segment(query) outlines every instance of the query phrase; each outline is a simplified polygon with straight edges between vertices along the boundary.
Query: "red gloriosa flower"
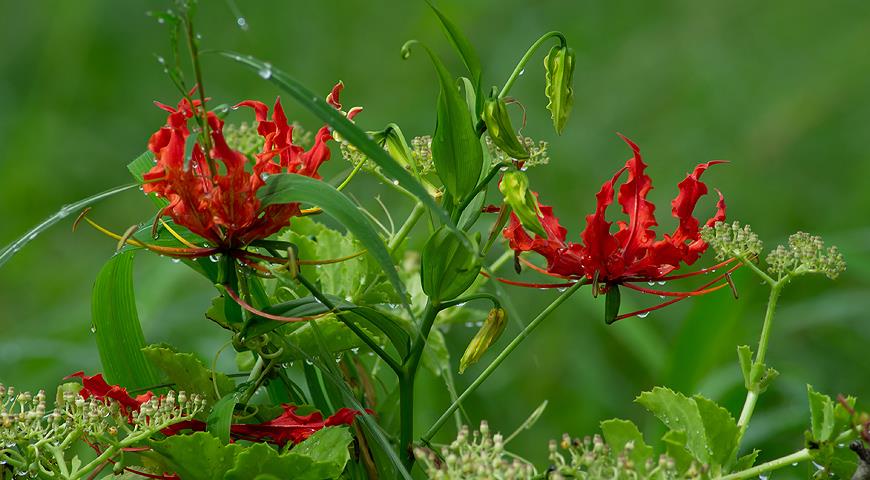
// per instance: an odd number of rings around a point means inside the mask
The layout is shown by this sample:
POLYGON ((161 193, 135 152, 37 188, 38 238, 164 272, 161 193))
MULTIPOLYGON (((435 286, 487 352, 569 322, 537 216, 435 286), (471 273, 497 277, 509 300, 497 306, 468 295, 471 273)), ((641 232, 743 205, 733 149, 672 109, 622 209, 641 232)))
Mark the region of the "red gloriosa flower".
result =
MULTIPOLYGON (((325 125, 318 131, 312 148, 306 151, 292 141, 293 126, 289 124, 279 98, 276 102, 269 120, 267 106, 261 102, 249 100, 236 105, 254 108, 258 130, 264 141, 263 151, 251 159, 227 145, 223 132, 224 122, 211 111, 206 114, 211 147, 207 155, 200 143, 194 143, 189 158, 186 151, 190 134, 189 120, 202 114, 203 105, 197 100, 189 101, 185 98, 174 108, 158 103, 159 107, 168 112, 167 124, 151 136, 147 147, 156 156, 156 164, 144 177, 144 191, 166 199, 170 202, 161 212, 217 247, 232 249, 243 247, 255 240, 268 237, 288 225, 290 218, 300 214, 299 203, 270 205, 262 209, 256 194, 269 174, 292 173, 320 179, 317 169, 331 156, 326 142, 333 138, 325 125)), ((331 103, 339 108, 338 97, 342 84, 338 83, 330 95, 331 103)))
MULTIPOLYGON (((697 290, 677 293, 647 289, 632 284, 643 282, 660 282, 688 275, 667 276, 683 264, 691 266, 708 247, 700 237, 700 222, 692 215, 698 200, 709 191, 699 177, 711 166, 724 161, 713 161, 700 164, 678 184, 679 193, 671 203, 673 216, 680 222, 674 232, 658 240, 653 227, 658 225, 654 215, 655 206, 645 198, 653 186, 638 148, 631 140, 619 135, 633 151, 633 156, 601 188, 597 195, 597 206, 595 212, 586 216, 586 226, 581 234, 582 244, 566 241, 567 230, 561 226, 551 207, 541 204, 539 218, 547 236, 530 236, 522 226, 518 218, 513 214, 503 234, 516 254, 527 251, 533 251, 543 256, 547 262, 546 269, 531 267, 550 275, 571 280, 592 282, 595 293, 620 285, 648 293, 683 298, 722 288, 725 284, 709 289, 713 282, 697 290), (606 210, 613 203, 615 185, 625 171, 628 179, 619 187, 617 200, 629 221, 617 221, 617 232, 611 233, 612 222, 605 219, 606 210)), ((720 191, 716 214, 705 223, 709 226, 725 219, 725 201, 720 191)), ((648 311, 642 311, 620 316, 620 318, 648 311)), ((697 273, 709 271, 717 266, 697 273)))

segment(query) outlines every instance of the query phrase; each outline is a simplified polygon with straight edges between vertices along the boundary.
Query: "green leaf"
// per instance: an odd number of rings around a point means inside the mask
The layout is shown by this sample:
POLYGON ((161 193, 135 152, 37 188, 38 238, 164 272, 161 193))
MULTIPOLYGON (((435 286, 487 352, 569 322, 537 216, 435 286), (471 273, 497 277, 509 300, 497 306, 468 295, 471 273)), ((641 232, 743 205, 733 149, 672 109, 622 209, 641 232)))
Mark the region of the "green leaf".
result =
POLYGON ((504 201, 508 204, 516 215, 523 227, 546 239, 547 235, 540 220, 540 212, 537 200, 532 192, 528 187, 528 178, 524 172, 518 171, 509 171, 504 174, 498 188, 504 197, 504 201))
POLYGON ((737 459, 731 471, 736 472, 750 468, 754 465, 760 452, 761 451, 756 449, 751 452, 737 459))
POLYGON ((208 480, 223 479, 225 474, 233 467, 236 457, 244 448, 239 444, 232 444, 226 445, 214 436, 207 432, 197 432, 189 435, 174 435, 160 441, 151 441, 151 448, 166 460, 170 469, 186 480, 208 480))
MULTIPOLYGON (((329 125, 344 139, 353 145, 384 170, 386 174, 398 181, 401 186, 416 196, 446 224, 452 225, 446 211, 439 206, 423 186, 365 132, 330 105, 287 74, 273 67, 268 67, 271 74, 267 79, 289 94, 303 106, 329 125)), ((267 64, 250 56, 245 57, 232 52, 219 52, 224 56, 244 65, 258 73, 267 69, 267 64)))
POLYGON ((211 406, 219 400, 220 396, 232 391, 235 387, 235 383, 223 373, 213 372, 208 368, 193 353, 182 353, 175 351, 172 347, 161 345, 151 345, 144 348, 143 352, 148 360, 157 368, 166 374, 170 382, 175 384, 175 390, 181 390, 202 395, 211 406), (215 393, 215 385, 220 393, 215 393))
POLYGON ((826 395, 815 391, 811 385, 807 385, 808 396, 809 400, 811 417, 811 431, 814 442, 824 442, 830 440, 833 433, 835 424, 834 403, 832 399, 826 395))
POLYGON ((137 185, 131 184, 115 187, 113 188, 70 204, 65 205, 59 210, 28 231, 22 236, 5 247, 0 252, 0 268, 25 246, 31 241, 35 239, 38 235, 52 226, 71 215, 79 212, 85 208, 101 200, 122 192, 132 189, 137 185))
POLYGON ((631 443, 633 446, 629 457, 636 467, 640 469, 645 469, 645 461, 653 457, 653 448, 649 446, 645 443, 642 435, 635 424, 631 421, 619 419, 611 419, 601 422, 600 427, 607 444, 611 447, 613 456, 617 457, 623 453, 627 444, 631 443))
POLYGON ((690 398, 664 387, 655 387, 652 391, 643 393, 635 400, 661 420, 669 429, 685 433, 686 438, 685 447, 700 463, 710 463, 711 456, 708 450, 709 446, 705 435, 703 422, 696 403, 690 398))
MULTIPOLYGON (((440 82, 440 91, 437 103, 437 115, 436 126, 432 141, 432 156, 436 172, 457 206, 475 189, 483 167, 483 157, 481 144, 465 102, 456 85, 455 80, 434 53, 424 46, 434 66, 440 82)), ((407 43, 403 51, 403 57, 407 58, 410 54, 407 43)))
MULTIPOLYGON (((286 349, 281 357, 282 361, 294 361, 303 359, 308 355, 314 356, 319 353, 318 339, 312 323, 316 323, 328 351, 334 354, 356 348, 364 347, 365 343, 356 334, 334 315, 329 315, 324 317, 287 326, 284 337, 287 342, 298 348, 294 350, 286 349)), ((370 337, 378 338, 371 332, 363 327, 363 333, 370 337)))
POLYGON ((484 102, 483 115, 483 119, 486 125, 490 137, 496 146, 511 157, 515 159, 525 159, 529 158, 529 153, 525 146, 518 139, 517 134, 512 125, 505 101, 498 98, 493 97, 488 99, 484 102))
POLYGON ((271 175, 257 193, 263 207, 273 204, 290 203, 296 201, 308 203, 317 206, 348 229, 367 250, 369 255, 376 259, 396 291, 400 293, 403 302, 408 309, 406 292, 386 247, 369 219, 359 211, 355 205, 343 194, 328 184, 305 176, 293 174, 271 175))
POLYGON ((227 301, 225 296, 219 295, 213 299, 209 308, 206 312, 205 316, 225 329, 235 331, 243 324, 243 319, 240 306, 234 301, 227 301))
POLYGON ((130 252, 117 254, 106 263, 97 276, 92 293, 92 322, 105 378, 109 383, 118 384, 130 389, 144 389, 159 384, 159 379, 155 371, 142 352, 145 342, 136 307, 132 275, 134 254, 130 252))
POLYGON ((233 467, 223 478, 227 480, 245 480, 262 476, 273 476, 280 479, 291 478, 295 480, 318 480, 338 478, 350 458, 348 447, 353 439, 345 427, 327 427, 316 432, 289 452, 281 454, 267 444, 256 443, 238 453, 233 467))
POLYGON ((390 315, 370 307, 357 307, 349 310, 352 314, 361 318, 372 325, 378 330, 384 333, 396 349, 402 359, 408 355, 410 348, 410 336, 406 330, 400 325, 397 317, 390 315))
POLYGON ((554 126, 557 133, 561 134, 573 107, 574 97, 573 78, 575 58, 573 50, 566 46, 557 45, 552 48, 545 59, 546 79, 545 93, 549 101, 547 107, 551 113, 554 126))
POLYGON ((451 20, 438 9, 431 1, 427 0, 427 3, 434 12, 438 16, 448 38, 459 54, 472 76, 474 83, 478 90, 478 97, 481 96, 479 90, 482 72, 481 64, 477 54, 473 47, 467 39, 451 20))
POLYGON ((752 359, 753 353, 750 347, 745 345, 742 345, 737 348, 739 362, 744 380, 744 385, 747 390, 750 390, 752 386, 751 375, 752 359))
POLYGON ((674 460, 678 471, 684 471, 689 468, 691 464, 695 461, 692 455, 686 448, 686 434, 682 431, 669 430, 662 437, 662 442, 665 444, 666 454, 674 460))
POLYGON ((211 411, 207 417, 206 426, 208 432, 213 435, 224 444, 228 444, 230 440, 230 428, 232 424, 233 414, 236 406, 244 388, 246 388, 247 383, 243 383, 238 386, 234 392, 225 395, 213 405, 211 411))
POLYGON ((701 417, 709 453, 711 458, 711 463, 715 465, 726 465, 732 460, 732 455, 736 454, 738 444, 739 430, 735 420, 728 411, 711 400, 696 394, 693 398, 701 417))

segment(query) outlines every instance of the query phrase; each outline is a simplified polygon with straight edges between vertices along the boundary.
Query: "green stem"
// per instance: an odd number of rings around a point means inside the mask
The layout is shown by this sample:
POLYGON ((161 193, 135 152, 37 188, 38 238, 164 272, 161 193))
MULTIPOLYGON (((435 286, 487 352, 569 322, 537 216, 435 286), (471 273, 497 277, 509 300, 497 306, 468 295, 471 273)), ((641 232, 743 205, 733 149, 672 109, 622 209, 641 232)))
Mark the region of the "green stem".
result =
POLYGON ((515 168, 512 162, 500 162, 492 167, 486 176, 465 199, 460 205, 458 209, 454 212, 457 220, 475 197, 488 186, 489 182, 500 172, 502 168, 515 168))
POLYGON ((357 164, 352 170, 348 176, 343 180, 341 184, 336 187, 336 190, 340 191, 344 189, 362 168, 366 161, 366 159, 361 159, 357 164))
POLYGON ((192 17, 192 13, 189 9, 186 13, 186 35, 188 47, 191 56, 191 60, 197 85, 197 91, 200 98, 202 114, 196 118, 200 124, 203 152, 209 166, 211 172, 215 172, 216 165, 210 155, 211 145, 211 140, 209 133, 208 117, 206 107, 206 100, 203 83, 198 51, 192 17))
POLYGON ((772 286, 773 286, 778 282, 775 280, 762 270, 750 259, 743 256, 737 256, 738 260, 751 269, 754 273, 760 277, 767 283, 772 286))
POLYGON ((769 471, 774 470, 788 466, 798 462, 806 461, 811 459, 811 454, 809 450, 805 448, 791 454, 756 466, 751 468, 720 477, 718 480, 735 480, 752 478, 757 477, 761 474, 769 471))
POLYGON ((491 301, 496 308, 501 305, 499 299, 495 295, 484 292, 473 294, 458 298, 454 300, 447 302, 442 303, 440 307, 441 310, 449 308, 460 305, 472 300, 481 299, 487 299, 491 301))
POLYGON ((417 202, 414 208, 396 234, 390 241, 388 245, 388 249, 391 255, 394 254, 396 250, 401 244, 416 224, 419 219, 426 210, 425 205, 421 202, 417 202))
POLYGON ((532 333, 537 326, 581 287, 588 282, 582 281, 573 285, 560 295, 520 332, 474 381, 445 411, 437 421, 429 429, 420 439, 424 442, 429 442, 450 416, 470 394, 471 394, 496 370, 505 359, 522 341, 532 333))
POLYGON ((422 322, 418 337, 414 339, 410 351, 403 364, 401 373, 399 377, 400 407, 400 452, 403 456, 406 468, 410 469, 413 464, 414 458, 410 449, 413 438, 413 402, 414 384, 417 372, 425 345, 438 313, 441 309, 440 305, 429 300, 426 305, 422 322))
MULTIPOLYGON (((777 302, 784 284, 784 282, 774 282, 772 285, 765 315, 757 352, 753 364, 752 371, 763 367, 770 338, 773 317, 775 312, 777 302)), ((755 408, 759 394, 759 387, 753 383, 748 390, 742 411, 738 421, 738 425, 741 439, 745 432, 755 408)))
POLYGON ((516 66, 514 70, 506 82, 504 86, 498 95, 499 99, 504 98, 510 90, 515 81, 522 73, 526 65, 532 56, 543 43, 552 37, 558 37, 560 41, 560 46, 563 48, 567 46, 567 40, 561 32, 556 31, 552 31, 545 34, 536 41, 527 51, 516 66))

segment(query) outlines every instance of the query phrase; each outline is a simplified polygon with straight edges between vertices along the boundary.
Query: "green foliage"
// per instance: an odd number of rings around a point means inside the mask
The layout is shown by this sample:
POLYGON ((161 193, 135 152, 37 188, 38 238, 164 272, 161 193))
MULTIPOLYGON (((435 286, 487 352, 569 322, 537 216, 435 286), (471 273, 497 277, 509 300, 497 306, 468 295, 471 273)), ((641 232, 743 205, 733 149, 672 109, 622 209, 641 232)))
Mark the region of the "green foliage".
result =
POLYGON ((213 371, 206 367, 195 354, 177 352, 173 347, 166 345, 150 345, 142 349, 146 358, 158 369, 163 372, 176 389, 191 392, 199 392, 207 401, 209 405, 213 405, 222 396, 235 388, 235 383, 223 373, 213 371))
POLYGON ((523 227, 540 236, 546 239, 547 235, 540 220, 540 212, 537 200, 533 192, 529 189, 528 178, 524 172, 518 171, 509 171, 504 174, 499 185, 499 189, 503 196, 505 202, 517 216, 523 227))
POLYGON ((496 97, 485 99, 483 113, 483 119, 486 125, 488 134, 494 144, 512 158, 517 159, 528 159, 530 155, 523 144, 520 141, 512 125, 505 101, 496 97))
POLYGON ((421 271, 422 289, 433 301, 437 303, 454 299, 468 289, 478 276, 481 268, 479 255, 465 246, 470 242, 465 237, 442 226, 428 240, 421 254, 421 271))
POLYGON ((147 388, 159 383, 156 373, 142 352, 145 342, 137 311, 132 277, 134 253, 126 252, 115 256, 107 262, 100 272, 95 282, 92 295, 92 323, 105 377, 111 383, 119 384, 129 388, 147 388))

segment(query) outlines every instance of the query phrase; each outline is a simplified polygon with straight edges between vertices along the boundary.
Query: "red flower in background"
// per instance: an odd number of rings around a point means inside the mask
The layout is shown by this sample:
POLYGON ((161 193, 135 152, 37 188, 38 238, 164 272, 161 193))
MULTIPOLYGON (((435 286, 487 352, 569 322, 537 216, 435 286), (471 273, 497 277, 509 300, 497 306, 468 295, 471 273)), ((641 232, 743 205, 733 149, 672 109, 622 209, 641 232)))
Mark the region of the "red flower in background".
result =
MULTIPOLYGON (((539 218, 547 236, 530 236, 523 228, 518 218, 513 214, 503 233, 516 253, 533 251, 543 256, 547 262, 546 270, 525 263, 543 273, 562 278, 592 282, 594 292, 621 285, 647 293, 678 298, 667 303, 722 288, 725 284, 709 289, 719 278, 698 289, 688 292, 669 292, 645 288, 632 284, 643 282, 661 282, 695 274, 668 276, 683 265, 692 265, 707 248, 707 244, 700 238, 700 222, 692 215, 698 200, 708 192, 707 186, 699 178, 710 167, 723 161, 713 161, 700 164, 678 184, 679 193, 671 203, 673 216, 680 222, 674 232, 658 240, 653 227, 658 225, 654 215, 655 206, 645 198, 653 187, 638 147, 628 139, 620 135, 633 151, 633 155, 613 177, 604 183, 596 196, 597 204, 595 212, 586 216, 586 226, 581 234, 582 244, 566 241, 567 230, 561 226, 551 207, 540 204, 539 218), (629 221, 617 221, 617 232, 611 233, 612 222, 606 221, 605 214, 614 199, 615 185, 625 171, 629 176, 619 188, 617 200, 629 221)), ((725 201, 720 191, 717 211, 705 224, 709 226, 725 219, 725 201)), ((644 313, 661 306, 618 316, 622 318, 644 313)), ((732 261, 731 260, 697 273, 707 272, 732 261)))
MULTIPOLYGON (((224 122, 211 111, 206 114, 211 145, 208 156, 199 142, 194 144, 189 159, 185 153, 191 132, 188 126, 189 119, 203 114, 201 102, 182 99, 176 108, 157 103, 159 107, 169 112, 166 125, 150 137, 148 148, 155 154, 156 164, 144 177, 144 191, 169 200, 162 213, 218 247, 228 249, 243 247, 255 240, 268 237, 288 225, 290 219, 300 214, 299 203, 272 205, 262 208, 256 193, 265 183, 266 176, 281 173, 292 173, 320 179, 317 170, 331 156, 326 142, 333 138, 325 126, 318 131, 313 147, 307 151, 292 141, 293 127, 289 124, 279 100, 275 103, 270 120, 267 105, 257 101, 245 101, 236 106, 247 106, 254 109, 258 126, 257 130, 264 140, 263 150, 252 159, 228 146, 223 133, 224 122)), ((338 95, 342 86, 340 82, 330 94, 331 102, 339 108, 338 95)))

